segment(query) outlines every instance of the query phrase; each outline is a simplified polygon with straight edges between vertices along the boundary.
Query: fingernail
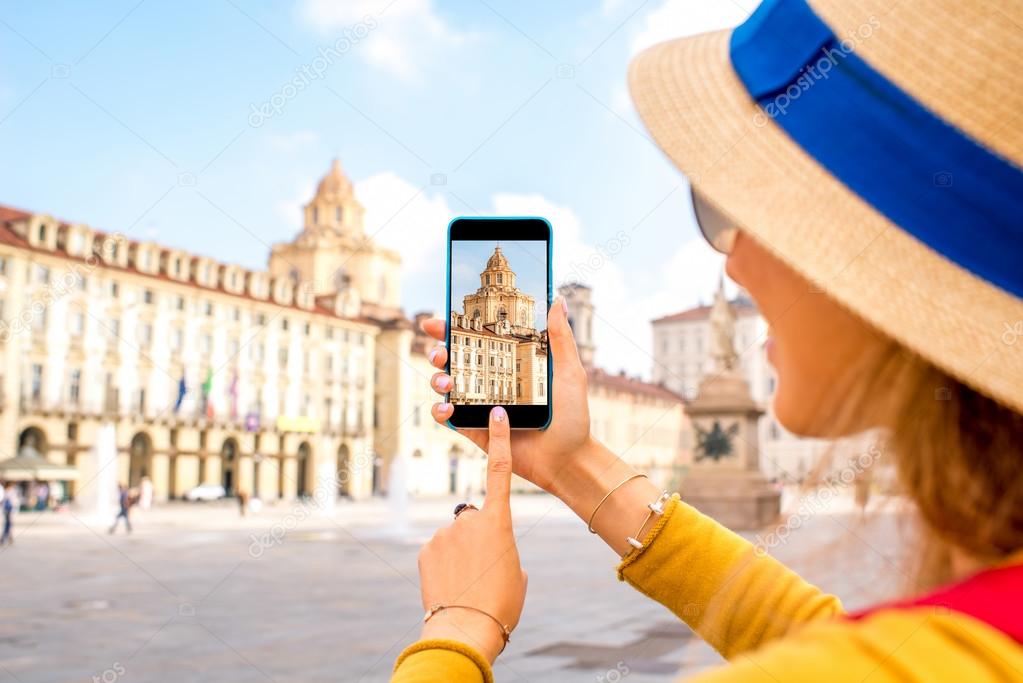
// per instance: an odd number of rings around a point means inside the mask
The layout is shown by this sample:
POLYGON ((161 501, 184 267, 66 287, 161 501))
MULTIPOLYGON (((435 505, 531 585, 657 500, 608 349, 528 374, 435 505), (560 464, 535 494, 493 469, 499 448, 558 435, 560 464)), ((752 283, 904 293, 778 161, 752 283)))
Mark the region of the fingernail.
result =
POLYGON ((439 388, 445 391, 451 388, 452 379, 449 377, 444 376, 439 379, 437 383, 439 388))
POLYGON ((438 411, 444 413, 442 412, 446 412, 451 408, 452 404, 447 402, 443 402, 443 403, 438 404, 438 411))
POLYGON ((434 348, 429 352, 428 357, 429 360, 431 364, 435 361, 438 352, 438 348, 434 348))
POLYGON ((563 312, 567 317, 568 314, 568 307, 567 300, 563 295, 561 298, 561 304, 563 312))
POLYGON ((504 408, 500 406, 496 406, 492 411, 493 418, 495 422, 504 422, 507 416, 506 412, 504 408))

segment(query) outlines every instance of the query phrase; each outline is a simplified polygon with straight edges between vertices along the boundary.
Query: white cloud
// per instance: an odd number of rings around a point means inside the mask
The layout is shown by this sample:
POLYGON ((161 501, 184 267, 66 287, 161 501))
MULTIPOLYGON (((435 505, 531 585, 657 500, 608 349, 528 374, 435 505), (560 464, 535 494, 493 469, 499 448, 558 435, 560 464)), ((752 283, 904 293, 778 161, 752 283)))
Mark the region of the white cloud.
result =
POLYGON ((402 269, 405 280, 425 272, 443 272, 445 259, 445 228, 453 215, 443 195, 428 196, 421 188, 388 171, 376 174, 355 184, 356 196, 365 208, 365 230, 377 243, 397 251, 402 256, 402 269))
POLYGON ((376 26, 354 46, 353 52, 372 65, 402 80, 409 81, 417 78, 429 53, 441 48, 458 45, 466 41, 470 36, 454 29, 438 15, 431 0, 304 0, 300 14, 307 23, 322 33, 340 32, 359 24, 376 26))
POLYGON ((760 0, 666 0, 662 5, 646 14, 643 29, 632 38, 631 45, 631 53, 636 53, 652 45, 670 39, 734 27, 744 21, 760 3, 760 0))

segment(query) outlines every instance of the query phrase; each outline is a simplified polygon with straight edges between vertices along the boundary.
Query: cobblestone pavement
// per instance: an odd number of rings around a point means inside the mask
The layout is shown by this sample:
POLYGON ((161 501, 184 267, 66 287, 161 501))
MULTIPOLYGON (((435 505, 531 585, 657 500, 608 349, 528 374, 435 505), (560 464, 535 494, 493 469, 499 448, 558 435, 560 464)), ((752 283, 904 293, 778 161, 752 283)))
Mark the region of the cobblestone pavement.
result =
MULTIPOLYGON (((169 505, 137 515, 132 536, 106 534, 107 520, 89 519, 78 513, 22 514, 16 517, 16 543, 0 551, 0 682, 139 681, 387 681, 394 657, 417 636, 421 615, 415 557, 420 543, 449 518, 453 501, 412 502, 409 526, 380 525, 389 515, 384 501, 341 505, 329 516, 299 504, 273 506, 240 520, 232 505, 169 505)), ((615 556, 559 503, 545 496, 518 496, 513 502, 523 561, 530 574, 529 594, 520 627, 495 670, 498 681, 662 683, 721 661, 716 654, 662 607, 647 600, 614 577, 615 556)), ((829 510, 806 516, 774 554, 853 607, 888 597, 903 579, 904 517, 883 507, 863 519, 842 501, 831 501, 829 510)))

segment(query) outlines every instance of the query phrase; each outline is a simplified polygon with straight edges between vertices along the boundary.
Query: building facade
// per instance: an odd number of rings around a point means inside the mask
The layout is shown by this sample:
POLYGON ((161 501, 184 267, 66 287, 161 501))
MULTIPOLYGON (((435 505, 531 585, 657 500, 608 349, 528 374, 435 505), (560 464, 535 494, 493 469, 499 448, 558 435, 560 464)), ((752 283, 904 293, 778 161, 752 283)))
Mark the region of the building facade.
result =
POLYGON ((464 296, 462 314, 453 310, 450 317, 450 367, 454 385, 451 395, 452 402, 466 404, 545 404, 549 390, 547 374, 547 331, 534 328, 535 299, 515 286, 515 273, 498 245, 480 275, 480 288, 475 292, 464 296))
POLYGON ((67 497, 80 496, 98 474, 90 450, 102 425, 115 427, 117 480, 134 487, 148 476, 157 500, 178 497, 200 483, 221 483, 230 494, 241 491, 266 499, 311 495, 317 487, 331 487, 340 495, 367 496, 374 488, 374 467, 358 467, 358 461, 373 462, 374 374, 377 347, 395 332, 381 321, 397 296, 396 255, 358 242, 361 214, 336 163, 306 210, 307 227, 294 245, 275 247, 269 272, 247 270, 235 265, 12 208, 0 207, 0 252, 2 391, 0 438, 10 456, 28 442, 49 461, 76 466, 77 478, 67 484, 67 497), (305 259, 309 240, 331 241, 316 258, 305 259), (351 276, 328 278, 324 270, 348 262, 351 276), (342 219, 328 228, 317 222, 326 216, 342 219), (310 277, 345 285, 329 289, 310 277), (364 305, 357 284, 372 291, 364 305))
MULTIPOLYGON (((776 420, 771 405, 776 388, 775 374, 767 359, 765 347, 768 327, 752 300, 742 294, 730 302, 735 318, 735 348, 739 361, 739 370, 749 385, 752 398, 767 411, 760 419, 758 427, 761 469, 768 477, 791 481, 800 480, 809 473, 826 448, 825 444, 817 440, 799 438, 786 431, 776 420)), ((714 368, 711 345, 711 305, 702 305, 653 320, 653 355, 652 380, 689 399, 695 398, 700 380, 714 368)))
MULTIPOLYGON (((251 269, 34 212, 0 206, 0 461, 33 452, 68 479, 54 482, 54 497, 79 501, 112 495, 118 482, 134 487, 149 479, 155 501, 180 498, 199 484, 221 484, 229 494, 244 493, 268 501, 306 496, 364 498, 398 484, 417 495, 474 495, 485 487, 486 455, 456 432, 432 420, 429 351, 434 344, 401 310, 400 258, 377 244, 362 229, 362 208, 339 164, 335 162, 304 209, 304 227, 294 241, 273 246, 266 271, 251 269), (109 444, 110 460, 104 463, 98 444, 109 444)), ((536 302, 515 289, 515 275, 503 254, 495 253, 482 273, 480 289, 462 300, 467 313, 452 318, 452 356, 463 391, 475 390, 474 400, 545 402, 547 394, 547 333, 531 329, 536 302)), ((587 356, 594 433, 629 462, 667 484, 687 455, 682 443, 686 421, 680 396, 664 388, 592 368, 592 351, 587 356)), ((568 297, 570 309, 592 312, 587 289, 568 297)), ((533 489, 516 479, 517 490, 533 489)))

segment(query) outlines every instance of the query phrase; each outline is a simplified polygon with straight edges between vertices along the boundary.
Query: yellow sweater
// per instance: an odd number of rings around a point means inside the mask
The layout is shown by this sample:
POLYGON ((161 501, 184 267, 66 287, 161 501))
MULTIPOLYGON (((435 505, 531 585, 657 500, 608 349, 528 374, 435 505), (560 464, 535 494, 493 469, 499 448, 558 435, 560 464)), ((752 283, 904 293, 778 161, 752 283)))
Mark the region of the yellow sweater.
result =
MULTIPOLYGON (((644 549, 630 553, 618 567, 619 578, 666 606, 730 662, 689 679, 690 683, 787 682, 871 683, 948 681, 978 683, 1023 680, 1023 648, 1003 633, 970 617, 934 607, 883 610, 856 621, 835 618, 844 613, 839 600, 809 584, 773 558, 758 553, 752 544, 675 498, 648 537, 644 549)), ((459 643, 436 642, 412 646, 399 656, 391 683, 490 683, 493 675, 482 658, 459 643)))

